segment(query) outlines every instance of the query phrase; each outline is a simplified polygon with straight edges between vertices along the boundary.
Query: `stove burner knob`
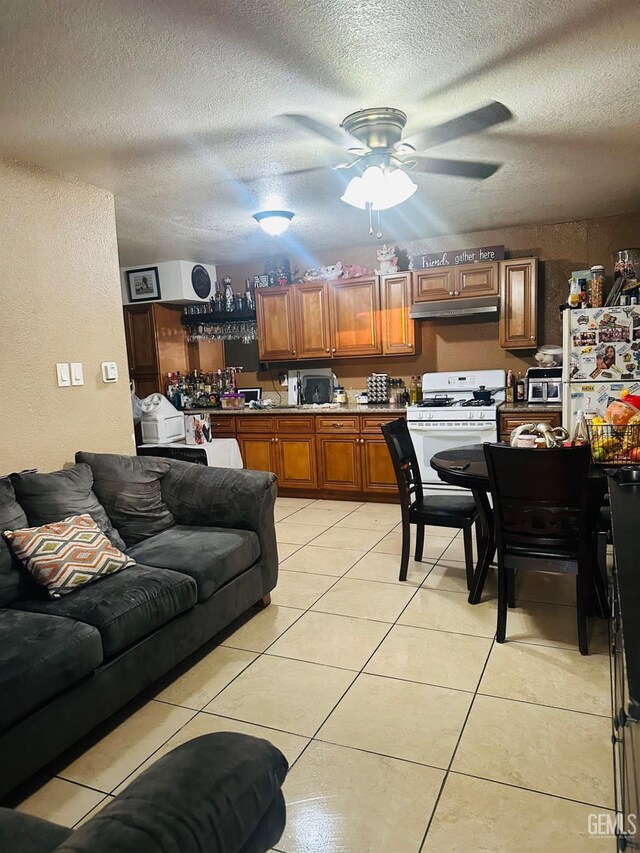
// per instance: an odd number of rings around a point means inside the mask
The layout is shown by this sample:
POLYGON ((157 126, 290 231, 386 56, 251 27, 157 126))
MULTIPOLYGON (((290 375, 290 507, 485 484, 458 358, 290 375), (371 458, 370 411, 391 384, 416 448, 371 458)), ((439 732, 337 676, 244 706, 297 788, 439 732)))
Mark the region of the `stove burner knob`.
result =
POLYGON ((476 413, 472 411, 472 412, 469 413, 469 419, 474 419, 476 417, 476 413))
POLYGON ((479 412, 478 415, 479 418, 484 419, 485 415, 485 413, 483 412, 479 412))

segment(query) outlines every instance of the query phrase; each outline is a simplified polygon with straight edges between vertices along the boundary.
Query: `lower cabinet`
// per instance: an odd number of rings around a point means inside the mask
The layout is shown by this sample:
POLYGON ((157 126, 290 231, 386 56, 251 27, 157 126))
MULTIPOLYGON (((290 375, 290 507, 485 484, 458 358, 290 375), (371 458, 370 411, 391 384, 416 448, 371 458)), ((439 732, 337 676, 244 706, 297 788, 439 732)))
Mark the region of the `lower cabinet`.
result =
POLYGON ((384 438, 380 439, 366 436, 361 439, 362 474, 362 491, 369 492, 397 494, 398 490, 395 476, 388 449, 384 438))
POLYGON ((315 435, 266 435, 249 433, 251 434, 238 434, 238 440, 245 468, 256 470, 271 471, 277 475, 280 488, 297 488, 301 489, 318 488, 315 439, 315 435))
POLYGON ((514 429, 523 424, 530 423, 540 423, 547 424, 552 428, 558 427, 562 425, 562 414, 560 410, 536 410, 532 407, 521 413, 499 413, 499 435, 500 441, 509 442, 511 433, 514 429))
POLYGON ((318 436, 318 454, 320 481, 320 486, 324 489, 359 492, 361 487, 360 440, 359 435, 342 435, 318 436))

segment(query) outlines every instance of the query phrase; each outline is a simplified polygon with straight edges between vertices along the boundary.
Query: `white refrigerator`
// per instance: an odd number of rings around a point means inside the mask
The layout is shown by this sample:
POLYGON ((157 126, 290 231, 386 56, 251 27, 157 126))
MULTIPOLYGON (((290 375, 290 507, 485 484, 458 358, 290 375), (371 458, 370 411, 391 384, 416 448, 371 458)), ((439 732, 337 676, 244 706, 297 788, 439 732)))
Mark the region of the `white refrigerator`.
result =
POLYGON ((563 424, 571 434, 578 410, 602 415, 611 401, 618 398, 623 388, 637 394, 640 390, 640 305, 615 307, 565 310, 563 314, 563 424))

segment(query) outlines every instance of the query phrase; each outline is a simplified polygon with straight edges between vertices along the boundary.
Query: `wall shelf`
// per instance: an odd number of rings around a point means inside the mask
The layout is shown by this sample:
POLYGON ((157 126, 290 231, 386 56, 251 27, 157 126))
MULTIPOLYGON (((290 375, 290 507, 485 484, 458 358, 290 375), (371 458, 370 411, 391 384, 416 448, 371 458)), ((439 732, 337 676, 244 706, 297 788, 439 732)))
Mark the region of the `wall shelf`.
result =
POLYGON ((230 312, 210 312, 195 314, 183 314, 181 317, 182 324, 189 327, 200 324, 215 323, 220 324, 232 322, 256 321, 256 310, 245 310, 247 309, 230 312))

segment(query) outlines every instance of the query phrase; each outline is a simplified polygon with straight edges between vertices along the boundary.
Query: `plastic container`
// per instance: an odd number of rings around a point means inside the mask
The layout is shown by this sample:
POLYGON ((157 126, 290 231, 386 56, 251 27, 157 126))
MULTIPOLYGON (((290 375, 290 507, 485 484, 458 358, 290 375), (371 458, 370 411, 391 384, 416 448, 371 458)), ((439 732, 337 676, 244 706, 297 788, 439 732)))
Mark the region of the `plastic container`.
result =
POLYGON ((594 308, 602 307, 603 303, 603 299, 605 279, 605 269, 603 265, 593 265, 590 270, 592 275, 590 290, 590 298, 591 306, 594 308))
POLYGON ((245 401, 245 394, 241 392, 239 393, 225 393, 221 395, 221 405, 223 409, 240 409, 244 407, 245 401))

